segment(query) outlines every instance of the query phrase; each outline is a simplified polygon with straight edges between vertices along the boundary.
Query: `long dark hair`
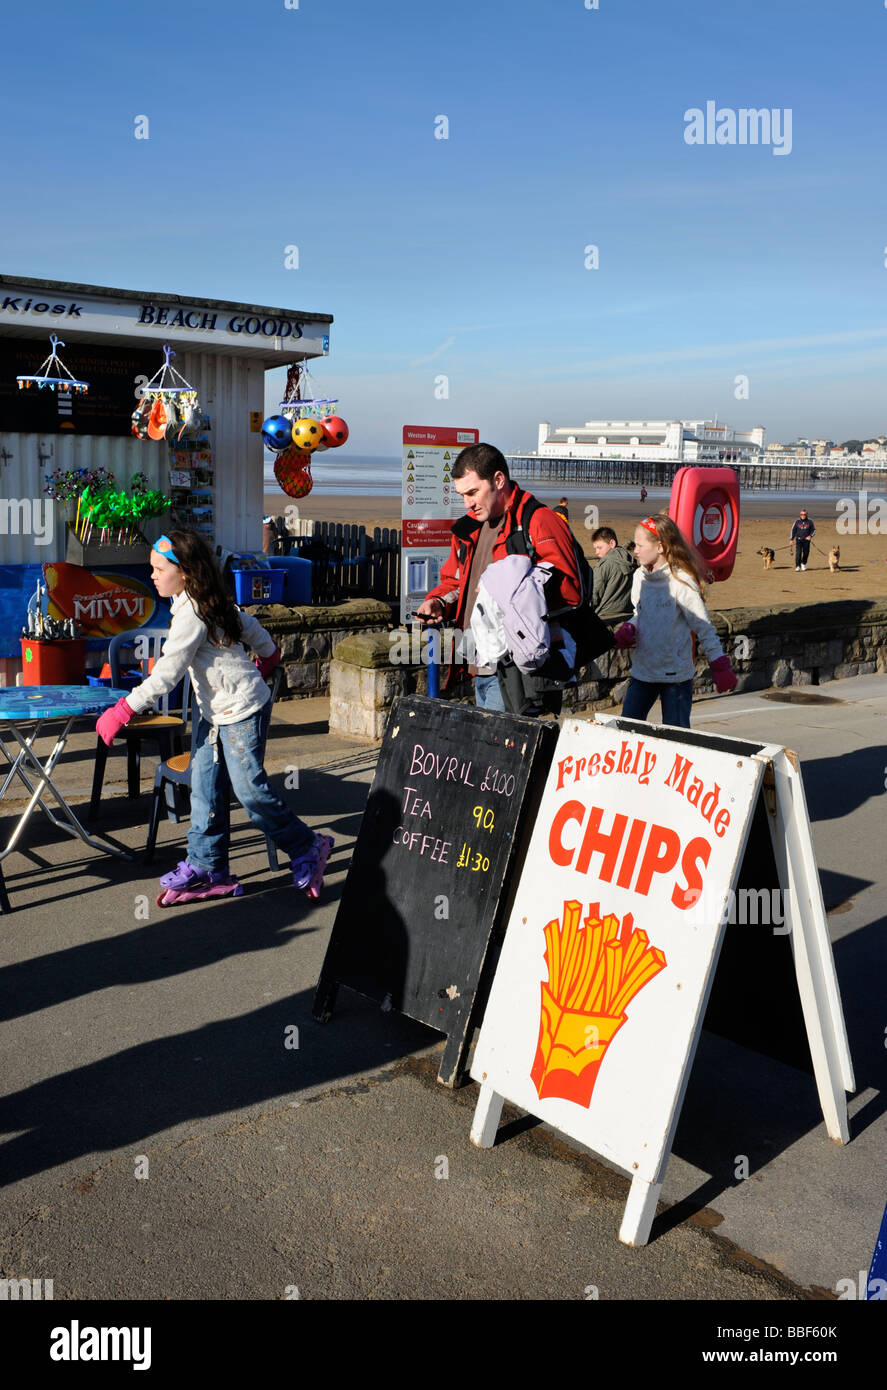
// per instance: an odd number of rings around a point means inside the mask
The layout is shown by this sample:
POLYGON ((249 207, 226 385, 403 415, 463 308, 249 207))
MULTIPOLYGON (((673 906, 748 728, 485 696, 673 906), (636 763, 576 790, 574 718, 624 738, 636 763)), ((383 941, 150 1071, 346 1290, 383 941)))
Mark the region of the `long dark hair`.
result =
POLYGON ((193 603, 198 615, 207 627, 210 640, 218 645, 228 646, 241 640, 241 624, 239 611, 231 595, 226 588, 223 577, 210 547, 202 536, 190 529, 174 529, 168 533, 184 579, 186 590, 193 603))

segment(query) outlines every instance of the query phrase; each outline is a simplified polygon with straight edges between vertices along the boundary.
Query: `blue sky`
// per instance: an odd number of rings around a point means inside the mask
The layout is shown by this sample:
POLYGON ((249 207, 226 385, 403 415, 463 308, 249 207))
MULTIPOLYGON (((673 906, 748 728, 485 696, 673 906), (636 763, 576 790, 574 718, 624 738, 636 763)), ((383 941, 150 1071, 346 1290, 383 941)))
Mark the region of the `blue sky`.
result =
POLYGON ((739 7, 685 0, 600 0, 596 11, 580 0, 298 0, 224 0, 139 7, 50 3, 5 10, 0 145, 6 205, 0 231, 2 272, 332 312, 331 355, 314 373, 323 394, 338 394, 354 452, 398 454, 402 423, 471 425, 505 449, 534 447, 539 419, 566 426, 595 417, 719 417, 742 428, 764 423, 768 440, 887 432, 887 250, 883 140, 887 8, 873 1, 751 0, 739 7), (712 100, 721 108, 792 110, 792 153, 778 156, 771 145, 687 145, 684 112, 712 100), (284 268, 285 246, 299 247, 299 270, 284 268), (150 139, 133 138, 138 115, 150 118, 150 139), (599 269, 585 269, 585 247, 598 246, 599 269), (738 374, 748 376, 748 400, 734 397, 738 374), (433 136, 439 115, 449 119, 449 139, 433 136), (440 375, 447 376, 449 399, 434 396, 440 375))

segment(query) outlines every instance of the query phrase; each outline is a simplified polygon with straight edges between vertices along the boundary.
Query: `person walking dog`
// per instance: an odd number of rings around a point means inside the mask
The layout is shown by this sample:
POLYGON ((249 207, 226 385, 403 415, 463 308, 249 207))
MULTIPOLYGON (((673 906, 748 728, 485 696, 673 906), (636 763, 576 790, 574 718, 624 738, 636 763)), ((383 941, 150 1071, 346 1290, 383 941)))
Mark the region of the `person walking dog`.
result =
POLYGON ((802 508, 798 517, 793 524, 790 535, 790 541, 795 543, 795 567, 796 571, 806 570, 806 565, 809 554, 811 540, 815 533, 815 524, 809 519, 807 510, 802 508))

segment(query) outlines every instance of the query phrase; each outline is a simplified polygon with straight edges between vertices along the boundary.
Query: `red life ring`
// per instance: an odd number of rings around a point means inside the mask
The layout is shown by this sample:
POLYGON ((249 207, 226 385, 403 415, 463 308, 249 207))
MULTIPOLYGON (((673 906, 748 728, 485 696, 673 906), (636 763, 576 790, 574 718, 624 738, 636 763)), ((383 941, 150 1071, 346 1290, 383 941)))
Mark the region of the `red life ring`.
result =
POLYGON ((734 567, 739 529, 740 502, 738 476, 732 468, 686 467, 679 469, 673 482, 667 513, 694 547, 711 572, 715 581, 728 579, 734 567))

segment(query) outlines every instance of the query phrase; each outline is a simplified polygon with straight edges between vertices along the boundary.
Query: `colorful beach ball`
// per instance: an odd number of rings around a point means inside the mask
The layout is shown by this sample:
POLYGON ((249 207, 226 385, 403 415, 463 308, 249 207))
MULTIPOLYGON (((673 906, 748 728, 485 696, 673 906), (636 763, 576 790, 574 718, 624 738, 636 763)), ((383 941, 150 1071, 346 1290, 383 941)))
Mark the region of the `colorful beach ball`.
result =
POLYGON ((276 451, 284 450, 293 443, 292 427, 290 421, 281 415, 268 417, 264 422, 262 428, 262 437, 265 444, 269 449, 276 451))
POLYGON ((296 421, 292 428, 292 440, 296 447, 304 452, 313 452, 321 443, 325 442, 323 429, 320 421, 311 417, 302 417, 296 421))
POLYGON ((349 436, 349 430, 347 424, 340 416, 327 416, 320 422, 329 447, 337 447, 345 443, 349 436))

